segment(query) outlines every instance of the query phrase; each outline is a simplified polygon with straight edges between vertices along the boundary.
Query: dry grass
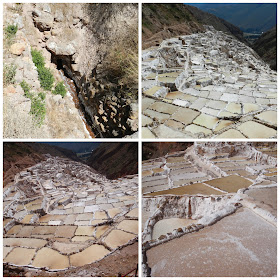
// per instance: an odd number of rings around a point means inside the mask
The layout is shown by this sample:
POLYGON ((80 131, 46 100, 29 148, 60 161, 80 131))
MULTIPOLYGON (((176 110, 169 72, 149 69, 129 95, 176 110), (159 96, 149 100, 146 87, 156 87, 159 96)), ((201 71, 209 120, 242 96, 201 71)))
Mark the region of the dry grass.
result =
POLYGON ((36 126, 32 120, 32 116, 26 113, 26 114, 23 113, 19 115, 20 114, 16 113, 14 105, 7 100, 9 99, 6 98, 3 105, 3 137, 6 138, 12 138, 10 139, 19 138, 44 138, 45 136, 44 131, 36 126))
POLYGON ((133 26, 135 27, 131 27, 121 36, 118 39, 109 50, 104 62, 104 66, 108 74, 109 80, 117 83, 125 88, 129 89, 137 87, 138 81, 138 30, 137 26, 133 26))

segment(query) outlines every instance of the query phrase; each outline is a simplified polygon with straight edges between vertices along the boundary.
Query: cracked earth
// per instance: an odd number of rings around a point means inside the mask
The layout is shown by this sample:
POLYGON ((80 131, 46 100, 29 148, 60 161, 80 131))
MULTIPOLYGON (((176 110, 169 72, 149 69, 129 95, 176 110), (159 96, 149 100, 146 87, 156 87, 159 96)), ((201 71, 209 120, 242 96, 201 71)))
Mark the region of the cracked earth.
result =
POLYGON ((208 26, 206 33, 200 33, 164 40, 159 47, 153 47, 142 51, 142 138, 148 138, 254 138, 276 138, 277 130, 277 73, 269 68, 250 47, 238 41, 231 36, 208 26))
POLYGON ((138 188, 138 176, 129 176, 115 180, 109 180, 86 165, 63 158, 49 156, 47 160, 25 170, 16 175, 13 183, 4 188, 4 236, 3 240, 4 248, 4 264, 13 267, 25 268, 29 273, 41 271, 45 273, 59 271, 65 271, 75 268, 79 268, 107 258, 129 245, 137 243, 138 237, 138 208, 137 204, 138 188))

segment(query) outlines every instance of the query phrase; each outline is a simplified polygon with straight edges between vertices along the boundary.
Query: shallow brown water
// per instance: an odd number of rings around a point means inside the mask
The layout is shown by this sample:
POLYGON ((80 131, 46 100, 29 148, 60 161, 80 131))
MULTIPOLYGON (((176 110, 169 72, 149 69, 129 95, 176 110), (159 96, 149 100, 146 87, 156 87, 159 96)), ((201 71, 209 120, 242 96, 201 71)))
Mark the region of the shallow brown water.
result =
POLYGON ((63 70, 59 70, 60 73, 63 80, 66 85, 67 88, 71 95, 71 96, 76 108, 78 109, 79 114, 85 125, 87 130, 91 137, 91 138, 95 138, 95 136, 87 122, 85 118, 84 113, 80 106, 80 102, 76 91, 76 87, 73 81, 69 78, 64 75, 63 70))

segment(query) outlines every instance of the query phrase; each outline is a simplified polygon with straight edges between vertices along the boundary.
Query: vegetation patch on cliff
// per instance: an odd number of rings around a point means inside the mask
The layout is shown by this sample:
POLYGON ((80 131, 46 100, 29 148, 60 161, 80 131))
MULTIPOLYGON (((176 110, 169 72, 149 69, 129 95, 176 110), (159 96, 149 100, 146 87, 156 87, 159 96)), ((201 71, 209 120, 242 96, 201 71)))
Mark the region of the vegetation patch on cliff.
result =
POLYGON ((36 125, 40 127, 43 123, 46 115, 46 111, 45 100, 46 94, 43 92, 38 93, 38 94, 30 92, 31 88, 26 82, 27 81, 22 81, 20 84, 25 94, 25 96, 31 100, 31 104, 30 113, 31 114, 35 124, 36 125))

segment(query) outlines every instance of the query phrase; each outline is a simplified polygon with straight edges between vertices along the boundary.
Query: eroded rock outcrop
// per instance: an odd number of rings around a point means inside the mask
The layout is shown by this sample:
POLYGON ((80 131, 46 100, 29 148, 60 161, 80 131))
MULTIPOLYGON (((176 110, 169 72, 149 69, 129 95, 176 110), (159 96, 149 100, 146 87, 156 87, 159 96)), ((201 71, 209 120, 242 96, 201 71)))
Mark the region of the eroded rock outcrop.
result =
MULTIPOLYGON (((131 59, 137 64, 137 57, 138 51, 137 36, 132 39, 130 32, 137 34, 138 18, 137 5, 131 4, 9 4, 4 7, 4 23, 5 27, 12 24, 19 27, 14 39, 17 45, 13 46, 12 52, 4 50, 4 58, 6 65, 16 65, 15 86, 24 80, 31 85, 32 89, 37 92, 41 90, 36 69, 31 56, 31 48, 41 51, 45 59, 46 65, 52 71, 56 81, 61 81, 68 77, 73 80, 75 89, 73 94, 78 97, 74 104, 70 94, 61 99, 57 96, 47 95, 46 100, 47 111, 45 123, 37 133, 45 136, 36 138, 59 138, 122 137, 130 135, 138 130, 138 105, 137 101, 138 87, 137 77, 138 65, 126 72, 127 68, 123 66, 124 59, 131 59), (118 53, 127 55, 119 58, 115 57, 118 53), (124 67, 124 72, 115 70, 119 67, 124 67), (128 45, 120 45, 125 41, 128 45), (132 73, 133 79, 129 78, 132 73), (89 129, 93 131, 93 135, 89 129)), ((7 132, 9 138, 14 138, 17 134, 23 138, 27 137, 23 131, 17 132, 7 132)), ((10 95, 5 103, 8 111, 14 102, 10 95)), ((17 100, 23 95, 19 86, 16 90, 17 100)), ((36 137, 36 126, 29 135, 36 137)), ((28 109, 24 116, 28 119, 28 109)), ((30 102, 26 97, 25 102, 30 102)))

